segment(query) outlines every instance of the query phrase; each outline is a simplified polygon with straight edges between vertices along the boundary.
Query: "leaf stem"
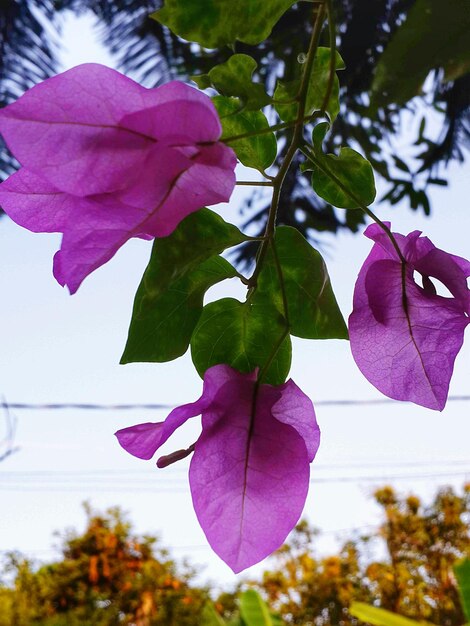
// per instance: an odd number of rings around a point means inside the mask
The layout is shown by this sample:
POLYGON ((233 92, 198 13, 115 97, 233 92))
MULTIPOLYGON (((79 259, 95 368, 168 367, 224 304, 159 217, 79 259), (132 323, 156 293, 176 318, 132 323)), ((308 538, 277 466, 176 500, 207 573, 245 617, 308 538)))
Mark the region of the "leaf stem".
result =
POLYGON ((402 305, 408 320, 408 300, 406 290, 406 274, 407 262, 390 228, 381 220, 376 216, 374 212, 361 202, 359 198, 345 186, 342 182, 324 163, 317 159, 311 147, 306 145, 307 151, 302 150, 306 157, 313 162, 315 166, 325 174, 345 193, 356 203, 358 207, 374 221, 385 233, 390 241, 400 261, 401 265, 402 299, 402 305))
POLYGON ((338 177, 327 167, 321 161, 317 159, 313 151, 310 146, 306 146, 307 150, 307 154, 303 149, 302 151, 313 164, 325 174, 346 194, 357 204, 358 208, 368 215, 374 222, 376 222, 385 233, 391 242, 401 262, 406 264, 406 261, 396 240, 390 228, 381 220, 376 216, 374 212, 361 202, 361 201, 350 189, 346 187, 338 177))
MULTIPOLYGON (((261 129, 223 138, 221 140, 223 143, 228 144, 243 139, 257 136, 271 133, 280 130, 291 128, 297 125, 298 119, 287 122, 284 122, 261 129)), ((306 116, 301 120, 303 125, 319 117, 323 117, 323 113, 320 111, 316 111, 308 116, 306 116)))

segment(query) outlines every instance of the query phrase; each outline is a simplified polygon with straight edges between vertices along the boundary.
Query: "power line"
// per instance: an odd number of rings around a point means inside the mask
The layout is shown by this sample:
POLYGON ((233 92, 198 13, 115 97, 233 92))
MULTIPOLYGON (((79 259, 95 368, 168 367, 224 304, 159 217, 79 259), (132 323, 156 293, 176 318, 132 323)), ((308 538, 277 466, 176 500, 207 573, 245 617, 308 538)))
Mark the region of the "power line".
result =
MULTIPOLYGON (((41 492, 84 492, 107 493, 158 493, 172 495, 185 494, 188 490, 188 485, 186 479, 175 479, 171 485, 164 479, 157 480, 153 479, 128 479, 116 485, 116 480, 111 480, 107 478, 99 480, 95 477, 87 485, 83 485, 83 478, 79 484, 74 480, 56 478, 52 479, 35 481, 15 480, 10 484, 0 482, 0 491, 26 492, 30 491, 41 492)), ((420 474, 412 474, 408 473, 378 476, 366 475, 356 476, 352 475, 321 477, 312 477, 309 483, 350 483, 354 482, 361 483, 385 483, 395 481, 404 481, 425 480, 437 478, 456 478, 460 476, 470 476, 470 468, 464 471, 454 472, 432 472, 420 474)))
MULTIPOLYGON (((40 470, 14 470, 0 471, 0 481, 2 478, 29 477, 37 477, 60 474, 62 476, 79 477, 88 476, 95 477, 98 475, 117 477, 121 475, 126 477, 142 475, 143 476, 155 476, 153 466, 148 466, 147 470, 137 469, 128 469, 100 468, 81 470, 64 470, 60 469, 40 470)), ((356 469, 410 467, 431 467, 435 468, 442 467, 452 467, 469 466, 470 472, 470 459, 448 459, 439 461, 430 460, 416 461, 402 461, 398 460, 365 462, 366 461, 354 462, 346 462, 339 464, 321 464, 315 463, 312 467, 314 472, 339 469, 356 469)), ((171 466, 169 468, 165 468, 163 476, 166 478, 173 478, 172 474, 182 474, 186 475, 188 469, 171 466)))
MULTIPOLYGON (((4 401, 0 403, 0 407, 21 410, 68 410, 113 411, 173 409, 177 405, 160 403, 132 403, 116 404, 94 403, 75 403, 71 402, 57 403, 37 403, 15 402, 6 402, 4 401)), ((370 406, 403 403, 402 401, 398 401, 387 398, 377 398, 379 399, 359 400, 350 399, 328 400, 319 400, 314 403, 315 406, 370 406)), ((448 397, 448 402, 466 402, 470 401, 470 395, 456 395, 448 397)))

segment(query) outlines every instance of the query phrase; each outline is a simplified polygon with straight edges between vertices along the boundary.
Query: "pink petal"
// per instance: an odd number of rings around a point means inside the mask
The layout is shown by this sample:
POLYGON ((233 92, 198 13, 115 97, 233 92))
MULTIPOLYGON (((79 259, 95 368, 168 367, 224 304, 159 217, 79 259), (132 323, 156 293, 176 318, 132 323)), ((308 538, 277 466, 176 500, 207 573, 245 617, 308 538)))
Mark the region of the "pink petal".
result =
POLYGON ((128 452, 132 455, 144 460, 151 459, 160 445, 162 434, 163 423, 151 423, 150 422, 136 425, 119 430, 115 434, 120 445, 128 452))
POLYGON ((87 64, 79 66, 43 82, 30 89, 17 101, 0 111, 0 130, 9 148, 24 167, 46 179, 60 190, 79 195, 108 192, 126 187, 130 170, 137 176, 145 158, 145 151, 154 144, 154 140, 118 126, 123 114, 133 112, 143 106, 145 89, 120 73, 100 65, 87 64))
POLYGON ((57 190, 52 184, 23 168, 13 174, 0 185, 0 204, 6 213, 18 224, 34 232, 60 232, 64 229, 69 217, 77 207, 77 201, 74 197, 57 190))
POLYGON ((120 125, 126 128, 158 140, 175 143, 182 142, 183 144, 213 142, 219 139, 222 131, 219 119, 212 101, 203 93, 181 82, 174 81, 161 86, 154 90, 158 98, 152 96, 153 104, 147 108, 143 108, 135 112, 124 115, 120 120, 120 125))
MULTIPOLYGON (((148 175, 135 185, 124 192, 89 196, 85 199, 69 196, 71 204, 76 203, 70 219, 65 223, 61 250, 56 254, 54 262, 54 274, 60 284, 67 285, 72 294, 76 291, 86 276, 109 260, 129 238, 145 235, 162 236, 169 235, 183 218, 201 207, 201 196, 198 192, 198 185, 202 186, 200 180, 193 180, 189 190, 187 184, 178 182, 196 165, 185 156, 172 148, 156 145, 147 155, 144 169, 149 172, 156 171, 158 175, 148 175)), ((213 188, 204 195, 205 200, 214 199, 219 189, 215 176, 213 188)), ((233 171, 227 170, 228 177, 233 177, 233 171)), ((23 219, 23 225, 29 226, 23 219)))
POLYGON ((454 257, 436 248, 425 238, 420 239, 418 230, 407 236, 399 235, 398 240, 407 260, 405 284, 406 306, 403 297, 402 266, 394 252, 376 229, 368 234, 377 242, 360 271, 354 293, 354 306, 349 322, 352 354, 359 368, 369 381, 387 396, 400 400, 407 400, 432 409, 442 410, 445 405, 456 356, 463 342, 464 331, 469 322, 467 313, 468 299, 465 271, 468 267, 454 257), (412 278, 414 269, 441 280, 457 298, 446 298, 433 294, 417 285, 412 278))
MULTIPOLYGON (((272 415, 278 420, 293 427, 301 436, 304 440, 307 449, 310 463, 314 459, 320 443, 320 430, 318 426, 312 401, 302 391, 292 380, 290 380, 280 387, 271 387, 271 389, 276 391, 281 394, 279 399, 273 404, 272 411, 272 415)), ((270 388, 266 385, 263 390, 270 388)))
POLYGON ((190 482, 195 511, 208 540, 215 551, 236 573, 258 562, 280 546, 301 515, 308 489, 309 477, 309 463, 305 442, 296 430, 273 417, 270 404, 260 399, 252 417, 253 382, 239 376, 234 380, 225 384, 215 398, 213 405, 203 413, 203 433, 197 442, 190 468, 190 482))
POLYGON ((231 148, 216 142, 221 132, 220 120, 209 97, 189 86, 175 82, 153 89, 146 89, 117 72, 101 65, 87 64, 75 68, 35 86, 14 103, 0 111, 0 130, 23 169, 0 186, 0 200, 14 221, 35 232, 64 232, 62 245, 54 260, 54 273, 60 284, 67 285, 73 294, 87 275, 110 259, 130 237, 148 238, 168 236, 186 216, 204 206, 228 201, 235 185, 236 156, 231 148))
POLYGON ((198 155, 193 159, 191 165, 179 177, 175 179, 164 201, 155 212, 147 227, 148 231, 159 237, 168 236, 185 217, 205 205, 210 205, 228 201, 235 185, 235 174, 236 158, 232 150, 221 144, 202 147, 198 155))
POLYGON ((121 446, 132 455, 148 461, 154 455, 158 448, 164 444, 172 434, 190 418, 199 415, 206 407, 210 405, 220 388, 231 378, 233 371, 226 365, 217 365, 206 371, 202 396, 195 402, 186 404, 172 410, 163 423, 145 423, 136 425, 119 430, 115 434, 121 446))

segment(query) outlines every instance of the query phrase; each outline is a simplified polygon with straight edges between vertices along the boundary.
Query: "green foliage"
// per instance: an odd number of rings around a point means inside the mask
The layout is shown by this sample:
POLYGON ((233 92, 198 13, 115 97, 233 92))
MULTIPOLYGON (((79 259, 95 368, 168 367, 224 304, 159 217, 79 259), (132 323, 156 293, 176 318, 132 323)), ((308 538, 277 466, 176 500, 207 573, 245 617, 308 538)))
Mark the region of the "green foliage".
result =
POLYGON ((98 514, 87 508, 87 524, 84 533, 68 532, 63 539, 62 559, 35 569, 20 557, 16 556, 8 566, 14 578, 12 588, 0 587, 0 626, 116 626, 120 624, 139 624, 143 626, 194 626, 199 620, 208 598, 205 591, 192 585, 192 573, 179 569, 168 557, 167 552, 156 547, 154 538, 133 536, 130 525, 123 519, 120 509, 110 509, 104 514, 98 514), (4 596, 8 598, 8 603, 3 601, 4 596))
POLYGON ((378 63, 372 89, 373 103, 376 107, 394 103, 402 104, 419 94, 427 74, 434 68, 444 68, 448 79, 453 80, 470 71, 470 40, 468 35, 470 28, 470 14, 468 2, 464 0, 417 0, 412 7, 403 25, 399 27, 378 63))
MULTIPOLYGON (((268 361, 274 348, 286 333, 286 321, 273 305, 269 298, 257 293, 244 303, 232 298, 225 298, 206 305, 191 339, 191 353, 194 364, 201 377, 208 368, 216 364, 225 363, 243 373, 251 372, 257 367, 263 367, 268 361)), ((263 382, 275 385, 282 384, 285 380, 290 369, 292 348, 288 334, 283 340, 267 371, 263 382)))
POLYGON ((208 602, 204 607, 202 612, 200 626, 226 626, 226 622, 222 619, 213 607, 212 603, 208 602))
POLYGON ((247 626, 274 626, 268 607, 259 594, 254 589, 249 589, 240 596, 240 612, 243 620, 247 626))
MULTIPOLYGON (((330 79, 330 63, 331 53, 330 48, 319 47, 316 54, 309 83, 306 100, 305 116, 308 116, 322 109, 324 105, 324 100, 327 93, 330 79)), ((295 120, 297 116, 298 105, 294 100, 299 92, 300 84, 300 78, 289 82, 278 81, 274 95, 276 102, 276 110, 281 119, 285 121, 295 120)), ((334 75, 330 96, 325 109, 329 116, 331 121, 335 120, 339 112, 339 84, 338 77, 334 75)), ((336 51, 335 60, 335 70, 342 70, 345 66, 340 54, 336 51)))
MULTIPOLYGON (((220 117, 223 131, 222 140, 227 138, 269 129, 269 123, 262 111, 245 111, 239 99, 217 96, 213 100, 220 117)), ((277 153, 277 142, 274 133, 266 133, 243 138, 229 143, 232 147, 241 163, 246 166, 261 170, 268 168, 275 160, 277 153)))
POLYGON ((354 602, 349 609, 349 612, 355 617, 365 622, 374 626, 433 626, 426 622, 411 620, 384 609, 373 607, 363 603, 354 602))
POLYGON ((454 572, 459 585, 459 591, 462 604, 467 621, 470 623, 470 559, 468 558, 457 563, 454 567, 454 572))
POLYGON ((221 95, 238 97, 242 102, 245 110, 258 110, 271 103, 271 98, 267 94, 263 85, 252 81, 252 76, 257 67, 257 63, 251 56, 244 54, 234 54, 225 63, 217 65, 204 75, 194 76, 192 78, 202 90, 213 86, 221 95))
POLYGON ((282 14, 294 4, 296 0, 240 0, 233 2, 233 0, 165 0, 164 7, 151 15, 154 19, 167 26, 177 35, 187 40, 196 42, 207 48, 215 48, 234 43, 238 40, 253 45, 260 43, 269 35, 274 25, 278 21, 282 14))
POLYGON ((256 590, 250 589, 239 595, 238 601, 239 609, 229 622, 224 621, 215 610, 212 605, 208 603, 204 609, 200 626, 282 626, 284 623, 280 617, 271 613, 268 606, 256 590))
POLYGON ((369 536, 346 543, 339 552, 329 556, 318 556, 314 545, 315 533, 305 522, 301 522, 290 536, 288 543, 275 555, 260 581, 251 583, 267 599, 268 617, 253 589, 241 594, 224 592, 212 606, 206 591, 193 586, 190 572, 181 571, 153 538, 136 536, 117 508, 101 515, 87 509, 87 525, 83 533, 68 531, 63 538, 62 557, 55 562, 36 568, 18 554, 10 556, 4 575, 11 582, 0 584, 0 626, 112 626, 124 623, 137 623, 148 626, 257 626, 290 624, 300 626, 322 622, 322 626, 357 626, 357 619, 382 626, 412 626, 436 624, 462 626, 465 620, 463 599, 468 600, 470 541, 468 518, 470 507, 470 485, 466 485, 462 494, 458 495, 450 489, 441 490, 429 506, 423 506, 416 496, 399 497, 389 486, 378 489, 374 496, 382 509, 383 525, 369 536), (383 540, 387 555, 382 559, 371 560, 370 540, 383 540), (459 583, 461 596, 456 588, 453 570, 459 583), (464 554, 468 560, 457 561, 464 554))
POLYGON ((170 236, 155 240, 150 261, 136 294, 127 343, 121 362, 161 362, 177 358, 187 350, 192 333, 202 311, 204 293, 207 289, 218 282, 236 275, 234 268, 224 259, 218 256, 220 252, 245 240, 245 236, 236 228, 208 209, 204 209, 187 217, 170 236))
MULTIPOLYGON (((376 193, 373 170, 370 162, 353 149, 349 148, 341 148, 338 156, 331 154, 325 154, 322 147, 322 143, 329 128, 329 123, 321 123, 316 126, 313 132, 313 165, 312 186, 317 194, 333 205, 340 208, 354 209, 371 204, 375 200, 376 193)), ((308 163, 305 169, 310 168, 308 163)))
MULTIPOLYGON (((430 505, 423 505, 415 495, 401 497, 389 486, 376 490, 375 498, 381 509, 382 524, 379 528, 353 541, 348 540, 338 552, 329 556, 319 556, 315 546, 315 534, 306 522, 301 523, 291 535, 288 542, 273 558, 258 587, 267 598, 269 606, 285 618, 288 623, 297 626, 320 623, 324 626, 357 626, 359 617, 367 624, 375 624, 372 614, 359 616, 354 609, 355 618, 348 610, 351 605, 361 608, 377 607, 398 614, 404 626, 417 626, 422 623, 452 626, 461 626, 466 622, 452 568, 460 557, 470 557, 470 530, 468 519, 470 508, 470 485, 465 485, 462 493, 458 494, 449 488, 440 490, 430 505), (374 547, 380 541, 384 549, 384 557, 371 558, 371 542, 374 547)), ((379 619, 384 617, 384 613, 373 613, 379 619)))
POLYGON ((333 292, 327 269, 322 257, 295 228, 280 225, 276 230, 274 241, 276 253, 270 247, 258 280, 258 293, 268 294, 277 307, 280 313, 284 314, 282 298, 275 296, 279 291, 279 278, 277 260, 282 271, 284 287, 287 299, 290 330, 292 335, 310 339, 348 339, 347 328, 333 292))

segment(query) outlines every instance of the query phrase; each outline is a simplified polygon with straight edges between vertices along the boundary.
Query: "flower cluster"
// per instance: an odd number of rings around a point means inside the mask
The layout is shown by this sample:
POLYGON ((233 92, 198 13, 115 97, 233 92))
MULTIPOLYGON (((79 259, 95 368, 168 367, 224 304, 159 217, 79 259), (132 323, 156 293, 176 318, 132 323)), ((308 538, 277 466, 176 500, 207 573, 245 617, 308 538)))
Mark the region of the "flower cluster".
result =
MULTIPOLYGON (((120 430, 116 434, 122 447, 138 458, 150 459, 175 431, 192 417, 202 414, 202 432, 195 445, 189 473, 190 486, 196 515, 212 548, 236 573, 263 559, 280 546, 301 515, 307 494, 309 482, 309 464, 314 458, 319 445, 320 433, 311 401, 291 380, 280 386, 258 385, 256 373, 242 374, 225 365, 217 365, 205 371, 203 395, 196 402, 175 408, 162 423, 145 423, 120 430)), ((157 464, 161 466, 168 463, 167 457, 162 457, 157 464)), ((170 460, 183 456, 176 453, 170 460)))
POLYGON ((20 225, 34 232, 63 232, 61 248, 54 258, 54 273, 59 283, 66 285, 73 294, 88 274, 108 261, 125 242, 133 237, 153 238, 169 235, 184 217, 205 205, 228 201, 234 187, 236 158, 232 150, 218 141, 221 134, 219 118, 209 97, 180 82, 171 82, 155 89, 147 89, 116 71, 101 65, 85 64, 42 82, 28 91, 16 102, 0 110, 0 132, 22 168, 0 186, 0 204, 7 214, 20 225))
POLYGON ((394 232, 394 238, 406 262, 401 261, 387 234, 377 225, 370 225, 365 232, 375 243, 359 274, 354 293, 353 310, 349 320, 350 343, 354 359, 365 377, 385 395, 398 400, 407 400, 431 409, 442 410, 445 405, 456 356, 462 345, 465 328, 470 322, 470 292, 467 286, 467 278, 470 274, 470 263, 466 260, 438 249, 417 230, 405 236, 394 232), (453 297, 439 296, 430 277, 435 278, 448 288, 453 297), (422 287, 416 283, 414 277, 415 271, 422 276, 422 287))

